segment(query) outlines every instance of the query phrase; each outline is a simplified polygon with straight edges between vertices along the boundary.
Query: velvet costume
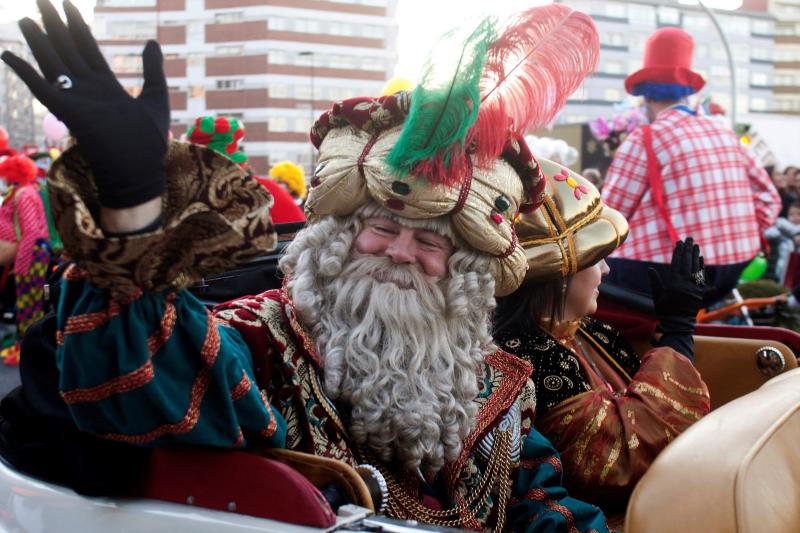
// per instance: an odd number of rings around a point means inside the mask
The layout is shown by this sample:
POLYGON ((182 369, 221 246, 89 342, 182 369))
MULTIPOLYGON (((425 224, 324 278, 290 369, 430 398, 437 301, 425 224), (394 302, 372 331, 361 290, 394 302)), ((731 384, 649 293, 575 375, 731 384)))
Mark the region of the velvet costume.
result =
POLYGON ((466 438, 460 459, 427 481, 369 459, 367 451, 355 449, 346 432, 346 407, 336 405, 321 393, 319 358, 283 291, 273 291, 228 302, 211 313, 184 289, 208 269, 218 270, 270 246, 270 220, 263 211, 270 199, 261 187, 219 156, 195 146, 172 144, 167 159, 167 192, 164 199, 164 226, 157 231, 133 237, 105 237, 93 217, 99 201, 89 185, 90 173, 84 161, 67 152, 52 177, 53 207, 66 248, 82 267, 66 273, 58 309, 57 358, 61 395, 81 430, 115 441, 147 446, 176 441, 227 447, 258 445, 282 446, 352 463, 373 462, 390 481, 389 515, 419 516, 414 502, 423 502, 432 510, 461 505, 464 509, 454 517, 469 528, 494 527, 501 509, 506 513, 505 523, 518 531, 608 531, 599 509, 568 497, 560 483, 561 463, 552 445, 531 426, 536 403, 528 364, 499 350, 486 360, 476 429, 466 438))
POLYGON ((541 328, 530 331, 503 330, 496 337, 499 346, 532 364, 537 397, 536 428, 552 441, 564 461, 565 484, 580 497, 610 510, 622 510, 636 483, 663 448, 693 423, 709 412, 710 404, 707 388, 689 360, 669 347, 654 348, 640 358, 622 336, 610 325, 585 317, 575 336, 593 360, 571 350, 541 328))

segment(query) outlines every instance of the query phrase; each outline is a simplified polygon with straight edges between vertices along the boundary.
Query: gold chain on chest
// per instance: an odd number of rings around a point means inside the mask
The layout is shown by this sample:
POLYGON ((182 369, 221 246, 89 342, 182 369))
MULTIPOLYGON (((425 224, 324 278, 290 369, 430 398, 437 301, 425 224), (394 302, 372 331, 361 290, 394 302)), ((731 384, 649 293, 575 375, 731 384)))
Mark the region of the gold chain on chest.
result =
POLYGON ((439 510, 430 509, 417 501, 416 497, 409 494, 399 481, 377 461, 374 464, 385 478, 389 492, 389 499, 387 507, 387 514, 396 518, 412 519, 422 522, 445 527, 461 526, 474 519, 479 511, 485 506, 489 499, 493 488, 497 488, 498 498, 497 521, 495 531, 502 531, 505 523, 506 507, 511 481, 511 448, 513 439, 510 430, 497 430, 492 453, 476 490, 471 493, 464 502, 449 509, 439 510))

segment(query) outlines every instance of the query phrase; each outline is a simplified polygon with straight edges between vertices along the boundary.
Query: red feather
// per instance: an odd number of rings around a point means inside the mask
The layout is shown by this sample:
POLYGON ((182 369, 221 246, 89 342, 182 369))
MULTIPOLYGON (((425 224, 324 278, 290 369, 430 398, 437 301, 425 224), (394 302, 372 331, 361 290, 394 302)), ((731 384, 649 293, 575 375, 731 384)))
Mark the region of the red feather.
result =
POLYGON ((510 130, 524 135, 525 131, 535 130, 550 123, 565 104, 567 99, 580 85, 585 77, 596 68, 599 54, 599 37, 594 24, 589 16, 562 4, 552 4, 526 10, 512 19, 500 36, 489 48, 481 80, 481 107, 474 131, 478 161, 484 163, 495 159, 502 151, 510 130))

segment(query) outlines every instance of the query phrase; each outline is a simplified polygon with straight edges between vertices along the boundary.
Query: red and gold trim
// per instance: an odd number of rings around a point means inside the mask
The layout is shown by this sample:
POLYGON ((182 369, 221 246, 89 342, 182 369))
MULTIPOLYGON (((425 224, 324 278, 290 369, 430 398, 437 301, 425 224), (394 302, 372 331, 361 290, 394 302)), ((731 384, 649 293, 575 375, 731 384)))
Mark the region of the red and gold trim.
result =
MULTIPOLYGON (((128 392, 148 384, 154 377, 155 373, 152 358, 155 353, 162 348, 171 336, 176 320, 176 311, 173 303, 174 295, 167 299, 166 308, 156 332, 148 338, 149 359, 137 369, 93 387, 62 391, 61 396, 67 404, 73 404, 85 402, 100 401, 113 395, 128 392)), ((60 345, 64 343, 62 333, 60 345)), ((57 332, 57 343, 60 338, 57 332)))
POLYGON ((560 460, 555 456, 550 456, 545 458, 527 459, 523 459, 521 463, 522 468, 534 470, 545 464, 549 464, 559 476, 562 472, 562 465, 560 460))
POLYGON ((502 376, 499 386, 492 391, 489 397, 478 413, 475 427, 464 441, 462 451, 457 461, 447 466, 447 473, 448 485, 452 487, 457 485, 458 478, 465 463, 471 454, 474 447, 480 438, 484 436, 500 415, 509 409, 526 383, 532 371, 531 365, 522 359, 498 349, 496 352, 486 358, 486 363, 500 372, 502 376))
POLYGON ((232 401, 237 401, 246 395, 250 391, 251 387, 251 383, 247 374, 246 371, 243 370, 241 379, 237 385, 231 389, 230 393, 232 401))
POLYGON ((142 445, 168 434, 185 434, 192 430, 196 425, 200 415, 200 406, 211 381, 213 365, 219 352, 221 342, 219 332, 215 326, 212 315, 207 312, 207 330, 205 339, 200 353, 204 366, 199 372, 192 385, 190 395, 190 401, 185 416, 178 422, 170 424, 164 424, 149 432, 137 435, 129 435, 113 433, 101 435, 102 438, 115 441, 142 445))
POLYGON ((268 414, 270 419, 266 428, 260 432, 260 436, 266 439, 271 438, 275 432, 277 428, 277 422, 275 418, 273 410, 266 396, 264 390, 260 391, 260 396, 263 404, 268 414))

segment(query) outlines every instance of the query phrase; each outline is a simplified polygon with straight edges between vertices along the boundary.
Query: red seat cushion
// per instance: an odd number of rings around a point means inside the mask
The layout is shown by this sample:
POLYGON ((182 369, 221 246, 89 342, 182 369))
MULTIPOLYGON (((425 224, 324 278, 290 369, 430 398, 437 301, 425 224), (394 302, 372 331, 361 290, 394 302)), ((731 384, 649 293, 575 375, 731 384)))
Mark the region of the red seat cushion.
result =
POLYGON ((334 525, 336 517, 321 493, 302 475, 285 464, 253 454, 237 451, 187 447, 175 448, 158 448, 153 451, 150 471, 142 492, 141 497, 197 506, 210 509, 234 512, 268 519, 321 528, 326 528, 334 525))

